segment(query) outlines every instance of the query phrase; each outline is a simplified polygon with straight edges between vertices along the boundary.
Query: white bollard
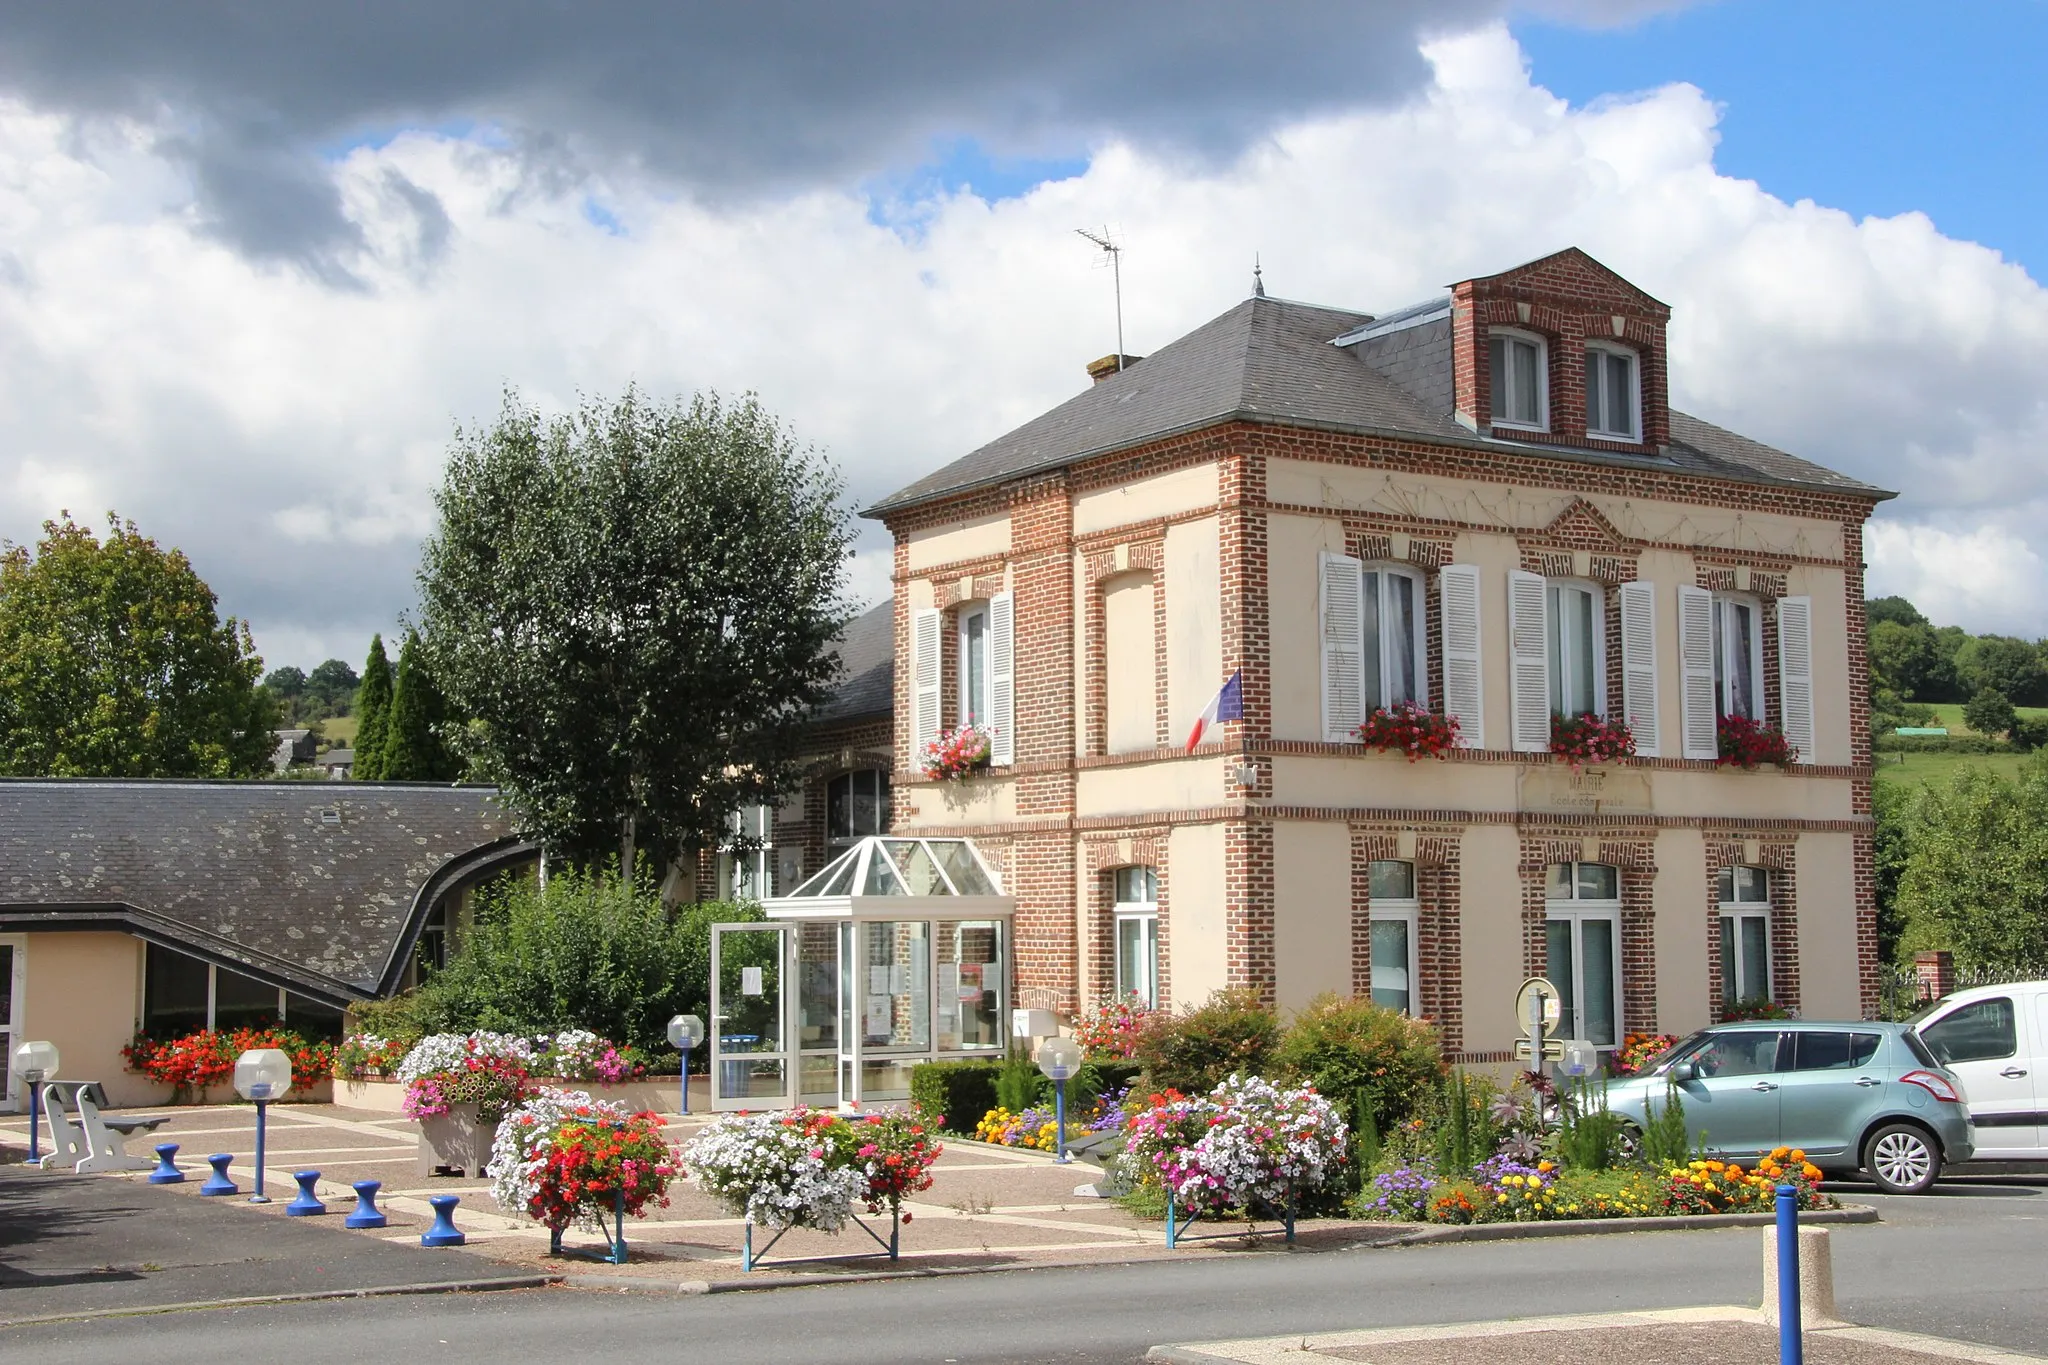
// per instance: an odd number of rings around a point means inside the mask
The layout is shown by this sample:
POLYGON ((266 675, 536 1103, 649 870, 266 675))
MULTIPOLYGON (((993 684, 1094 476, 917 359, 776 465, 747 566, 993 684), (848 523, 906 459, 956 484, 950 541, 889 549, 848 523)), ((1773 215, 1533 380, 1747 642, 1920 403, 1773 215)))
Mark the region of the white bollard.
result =
MULTIPOLYGON (((1799 1287, 1802 1327, 1806 1329, 1841 1325, 1836 1313, 1829 1236, 1827 1228, 1802 1226, 1798 1229, 1799 1245, 1799 1287)), ((1770 1226, 1763 1228, 1763 1311, 1766 1323, 1774 1327, 1778 1325, 1777 1228, 1770 1226)))

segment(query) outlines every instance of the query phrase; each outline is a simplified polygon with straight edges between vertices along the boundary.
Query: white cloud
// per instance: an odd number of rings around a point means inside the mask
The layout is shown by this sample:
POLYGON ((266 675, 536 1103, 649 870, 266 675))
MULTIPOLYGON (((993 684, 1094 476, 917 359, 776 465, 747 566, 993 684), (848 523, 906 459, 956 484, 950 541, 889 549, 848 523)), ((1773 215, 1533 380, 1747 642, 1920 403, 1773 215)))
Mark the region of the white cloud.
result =
MULTIPOLYGON (((1114 346, 1108 281, 1072 228, 1109 222, 1125 242, 1124 299, 1130 349, 1150 351, 1242 298, 1256 250, 1273 293, 1376 310, 1412 301, 1452 282, 1576 243, 1673 305, 1674 397, 1691 411, 1904 493, 1870 538, 1874 583, 1903 584, 1933 613, 1972 627, 2048 632, 2041 563, 2048 406, 2033 378, 2048 368, 2048 297, 2024 272, 1979 246, 1943 238, 1921 214, 1859 221, 1812 203, 1787 204, 1714 170, 1716 106, 1686 85, 1575 110, 1530 82, 1513 41, 1499 30, 1431 45, 1435 83, 1406 107, 1295 124, 1221 171, 1203 171, 1114 144, 1098 149, 1086 173, 992 205, 966 193, 919 204, 914 237, 875 223, 859 194, 820 190, 761 206, 702 205, 628 176, 556 186, 491 138, 415 133, 349 154, 332 172, 363 243, 354 291, 245 261, 198 226, 190 187, 152 153, 144 130, 81 144, 58 120, 0 105, 0 315, 0 407, 12 438, 0 455, 0 534, 22 539, 61 505, 96 519, 102 499, 187 551, 275 663, 358 656, 411 600, 410 576, 450 429, 490 418, 507 383, 548 406, 636 381, 653 390, 751 389, 841 462, 856 500, 871 501, 1081 389, 1082 362, 1114 346), (1995 591, 1946 581, 1960 561, 1999 578, 1995 591), (616 235, 586 218, 586 195, 617 219, 616 235), (406 185, 438 198, 442 224, 406 185)), ((854 568, 860 597, 885 589, 889 565, 872 531, 854 568)))

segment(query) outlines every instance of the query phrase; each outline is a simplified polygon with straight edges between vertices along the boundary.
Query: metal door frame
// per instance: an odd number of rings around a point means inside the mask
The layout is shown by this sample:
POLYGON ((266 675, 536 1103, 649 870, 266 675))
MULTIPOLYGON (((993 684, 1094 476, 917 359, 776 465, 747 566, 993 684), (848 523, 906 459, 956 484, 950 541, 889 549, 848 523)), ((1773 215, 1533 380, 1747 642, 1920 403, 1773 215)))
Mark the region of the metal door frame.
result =
POLYGON ((792 1048, 791 972, 794 936, 788 923, 715 924, 711 926, 710 1018, 710 1103, 714 1112, 792 1106, 796 1091, 798 1050, 792 1048), (721 996, 722 938, 729 933, 769 933, 777 936, 777 981, 778 1051, 758 1051, 727 1056, 721 1048, 724 1018, 721 996), (778 1097, 762 1095, 727 1097, 720 1094, 723 1062, 781 1060, 785 1087, 778 1107, 770 1104, 778 1097))

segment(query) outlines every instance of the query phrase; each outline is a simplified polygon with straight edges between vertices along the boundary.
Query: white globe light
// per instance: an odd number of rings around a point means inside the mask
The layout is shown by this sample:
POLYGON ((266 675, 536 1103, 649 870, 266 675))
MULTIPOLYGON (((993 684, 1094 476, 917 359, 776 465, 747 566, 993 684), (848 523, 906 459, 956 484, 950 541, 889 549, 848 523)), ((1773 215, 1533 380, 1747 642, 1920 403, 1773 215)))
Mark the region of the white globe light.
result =
POLYGON ((283 1098, 291 1089, 292 1074, 290 1058, 283 1050, 273 1048, 247 1050, 236 1061, 233 1076, 233 1086, 243 1098, 254 1101, 275 1101, 283 1098))
POLYGON ((59 1051, 55 1044, 45 1041, 25 1041, 14 1052, 13 1063, 15 1072, 32 1082, 47 1081, 56 1074, 59 1064, 59 1051))
POLYGON ((1046 1039, 1038 1048, 1035 1059, 1040 1069, 1048 1078, 1058 1081, 1069 1079, 1080 1069, 1084 1059, 1082 1048, 1072 1039, 1055 1035, 1046 1039))
POLYGON ((692 1050, 705 1038, 705 1027, 701 1018, 695 1015, 677 1014, 667 1024, 667 1035, 671 1045, 685 1052, 692 1050))

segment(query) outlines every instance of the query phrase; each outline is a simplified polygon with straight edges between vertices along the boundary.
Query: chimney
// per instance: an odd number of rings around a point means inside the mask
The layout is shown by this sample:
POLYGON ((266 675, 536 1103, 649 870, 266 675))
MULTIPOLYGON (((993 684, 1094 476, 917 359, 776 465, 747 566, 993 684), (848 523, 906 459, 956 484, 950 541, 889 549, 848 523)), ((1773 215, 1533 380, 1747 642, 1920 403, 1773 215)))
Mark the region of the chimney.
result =
POLYGON ((1086 369, 1092 380, 1098 384, 1112 377, 1121 371, 1133 368, 1142 360, 1143 356, 1113 353, 1088 363, 1086 369))

